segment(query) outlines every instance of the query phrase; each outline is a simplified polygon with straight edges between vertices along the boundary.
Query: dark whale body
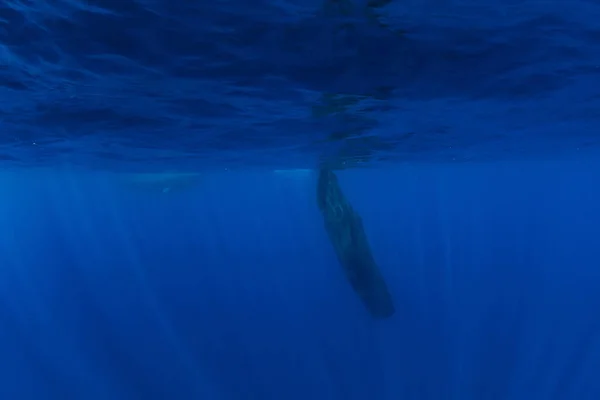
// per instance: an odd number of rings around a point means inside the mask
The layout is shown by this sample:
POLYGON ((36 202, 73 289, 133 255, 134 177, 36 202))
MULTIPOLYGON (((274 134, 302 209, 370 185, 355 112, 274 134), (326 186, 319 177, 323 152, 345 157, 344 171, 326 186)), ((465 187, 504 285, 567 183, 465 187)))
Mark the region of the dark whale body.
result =
POLYGON ((321 169, 319 175, 317 189, 317 198, 318 206, 323 216, 326 230, 339 260, 352 287, 359 296, 372 316, 378 318, 388 318, 396 312, 391 295, 376 263, 373 258, 360 216, 356 213, 343 195, 336 176, 331 170, 321 169))

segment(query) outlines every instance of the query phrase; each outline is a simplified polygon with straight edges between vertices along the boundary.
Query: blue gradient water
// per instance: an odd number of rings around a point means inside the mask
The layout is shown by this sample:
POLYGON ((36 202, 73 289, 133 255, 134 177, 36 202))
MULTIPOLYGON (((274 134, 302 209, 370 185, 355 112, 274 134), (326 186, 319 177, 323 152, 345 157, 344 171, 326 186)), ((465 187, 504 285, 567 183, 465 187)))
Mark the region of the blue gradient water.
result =
POLYGON ((600 4, 592 1, 278 1, 252 1, 6 0, 0 8, 0 399, 450 399, 597 399, 600 395, 600 316, 599 177, 600 4), (316 168, 323 163, 337 169, 343 191, 362 218, 375 257, 391 291, 397 312, 390 320, 373 320, 348 284, 325 231, 316 203, 316 168))

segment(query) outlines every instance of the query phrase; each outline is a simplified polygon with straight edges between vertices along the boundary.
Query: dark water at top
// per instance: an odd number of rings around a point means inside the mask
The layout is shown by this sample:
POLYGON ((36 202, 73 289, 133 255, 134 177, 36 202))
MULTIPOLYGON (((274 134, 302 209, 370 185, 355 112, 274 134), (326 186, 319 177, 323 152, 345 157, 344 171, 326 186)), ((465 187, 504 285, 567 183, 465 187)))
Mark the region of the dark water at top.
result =
POLYGON ((320 161, 355 164, 410 160, 459 161, 541 156, 596 149, 600 110, 600 3, 587 0, 529 1, 423 0, 394 1, 380 0, 201 1, 183 0, 5 0, 0 6, 0 154, 7 164, 73 164, 99 168, 152 169, 156 168, 187 169, 242 166, 311 167, 320 161))

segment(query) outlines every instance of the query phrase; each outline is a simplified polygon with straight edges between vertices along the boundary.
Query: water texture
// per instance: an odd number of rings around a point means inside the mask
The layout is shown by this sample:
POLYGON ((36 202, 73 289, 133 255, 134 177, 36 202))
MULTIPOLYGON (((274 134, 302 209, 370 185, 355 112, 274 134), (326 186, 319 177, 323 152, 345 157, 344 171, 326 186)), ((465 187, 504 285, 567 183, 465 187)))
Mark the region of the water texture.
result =
POLYGON ((584 0, 530 1, 420 0, 397 1, 331 0, 280 1, 102 0, 6 0, 0 6, 0 157, 11 164, 72 164, 105 169, 132 169, 165 168, 192 169, 229 166, 310 167, 324 161, 343 166, 382 162, 415 161, 465 161, 549 156, 596 149, 599 122, 600 52, 600 3, 584 0))

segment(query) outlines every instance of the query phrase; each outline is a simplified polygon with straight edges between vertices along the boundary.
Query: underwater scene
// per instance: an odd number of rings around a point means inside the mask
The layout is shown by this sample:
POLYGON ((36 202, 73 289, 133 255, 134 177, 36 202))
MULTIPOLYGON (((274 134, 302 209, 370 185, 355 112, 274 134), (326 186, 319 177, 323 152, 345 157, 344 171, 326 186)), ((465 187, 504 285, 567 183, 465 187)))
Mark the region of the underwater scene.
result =
POLYGON ((585 0, 1 0, 0 15, 0 400, 174 400, 408 400, 600 400, 600 1, 585 0))

